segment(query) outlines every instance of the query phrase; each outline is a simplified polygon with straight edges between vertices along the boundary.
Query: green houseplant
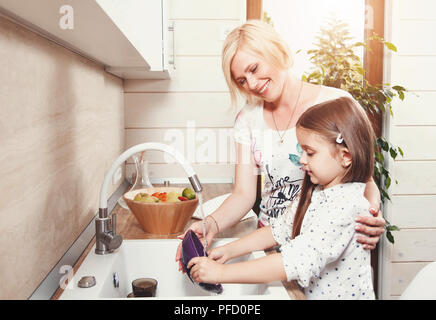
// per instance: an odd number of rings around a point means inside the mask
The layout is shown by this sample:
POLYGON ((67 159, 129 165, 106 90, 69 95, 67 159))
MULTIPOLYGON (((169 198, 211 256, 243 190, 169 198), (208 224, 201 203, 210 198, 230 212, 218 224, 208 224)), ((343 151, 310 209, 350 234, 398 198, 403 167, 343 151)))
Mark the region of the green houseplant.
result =
MULTIPOLYGON (((365 71, 360 58, 354 53, 355 49, 362 46, 370 50, 367 42, 350 42, 352 39, 349 33, 347 24, 335 18, 331 18, 328 22, 326 27, 322 28, 315 44, 316 48, 307 52, 314 67, 313 71, 303 76, 303 80, 311 83, 340 88, 348 92, 362 105, 369 115, 381 114, 385 116, 393 116, 392 107, 392 102, 395 96, 402 100, 405 96, 406 89, 398 85, 393 86, 389 84, 371 85, 365 78, 365 71)), ((381 135, 375 142, 374 167, 374 177, 381 193, 382 202, 391 200, 387 191, 391 184, 392 178, 385 164, 385 155, 389 156, 394 159, 399 155, 404 156, 401 148, 393 145, 381 135)), ((391 232, 400 229, 390 223, 386 219, 386 236, 390 242, 394 244, 394 238, 391 232)), ((375 34, 366 41, 374 40, 382 42, 388 50, 396 51, 396 47, 375 34)))

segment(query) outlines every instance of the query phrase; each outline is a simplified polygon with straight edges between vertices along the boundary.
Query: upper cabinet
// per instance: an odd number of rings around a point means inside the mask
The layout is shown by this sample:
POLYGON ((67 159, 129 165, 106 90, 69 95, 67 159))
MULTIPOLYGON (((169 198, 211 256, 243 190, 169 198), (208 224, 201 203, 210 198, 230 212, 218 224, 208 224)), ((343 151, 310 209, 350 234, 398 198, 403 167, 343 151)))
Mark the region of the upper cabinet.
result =
POLYGON ((63 0, 0 0, 0 13, 13 20, 83 56, 101 63, 105 66, 106 71, 125 79, 169 79, 172 67, 169 59, 168 44, 173 38, 174 30, 168 25, 166 0, 71 0, 67 2, 63 0))

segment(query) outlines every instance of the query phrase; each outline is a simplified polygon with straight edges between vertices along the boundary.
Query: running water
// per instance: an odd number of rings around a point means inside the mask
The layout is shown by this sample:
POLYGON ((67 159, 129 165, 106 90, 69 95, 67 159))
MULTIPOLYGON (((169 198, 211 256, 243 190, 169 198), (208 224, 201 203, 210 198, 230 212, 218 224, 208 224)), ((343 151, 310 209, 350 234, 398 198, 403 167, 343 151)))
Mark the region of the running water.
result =
POLYGON ((206 235, 206 224, 203 207, 203 202, 201 190, 198 194, 199 206, 202 219, 202 222, 203 236, 205 240, 205 244, 203 249, 204 253, 204 256, 206 256, 206 249, 208 246, 206 235))

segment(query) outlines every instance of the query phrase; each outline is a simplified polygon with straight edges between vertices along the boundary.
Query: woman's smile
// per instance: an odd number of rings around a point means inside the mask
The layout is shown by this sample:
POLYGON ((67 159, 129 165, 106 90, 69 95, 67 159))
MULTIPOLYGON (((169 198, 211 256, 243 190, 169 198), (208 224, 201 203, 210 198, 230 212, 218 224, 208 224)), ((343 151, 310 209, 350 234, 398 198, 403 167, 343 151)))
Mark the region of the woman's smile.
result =
POLYGON ((258 94, 263 95, 265 93, 266 95, 267 88, 268 90, 270 84, 270 80, 267 80, 265 84, 262 86, 258 92, 258 94))

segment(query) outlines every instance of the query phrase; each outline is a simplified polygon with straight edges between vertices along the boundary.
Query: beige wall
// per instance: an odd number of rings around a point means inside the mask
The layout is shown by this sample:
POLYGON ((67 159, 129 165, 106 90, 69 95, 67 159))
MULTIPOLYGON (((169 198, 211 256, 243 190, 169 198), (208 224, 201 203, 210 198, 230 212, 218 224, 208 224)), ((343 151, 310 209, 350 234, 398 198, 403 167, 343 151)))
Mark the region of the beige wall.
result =
POLYGON ((436 2, 432 0, 387 0, 386 38, 397 46, 398 52, 388 56, 386 63, 385 82, 404 86, 410 91, 403 102, 396 99, 393 104, 394 116, 386 126, 388 138, 404 150, 404 158, 400 157, 390 163, 389 167, 394 179, 398 181, 398 185, 392 182, 391 193, 392 202, 386 204, 385 212, 390 222, 400 227, 402 231, 394 232, 395 244, 393 245, 385 241, 383 245, 382 284, 381 298, 386 299, 397 299, 420 269, 429 263, 436 260, 436 113, 435 105, 436 95, 436 83, 433 78, 436 71, 436 43, 433 38, 436 27, 436 2))
MULTIPOLYGON (((230 98, 221 68, 221 52, 226 30, 231 30, 245 20, 245 0, 169 0, 169 21, 175 24, 175 69, 170 80, 125 80, 126 132, 126 147, 145 142, 161 142, 173 145, 190 160, 202 183, 232 182, 234 174, 234 142, 230 131, 233 127, 235 114, 230 111, 230 98)), ((159 152, 149 151, 146 156, 150 163, 149 170, 152 181, 158 182, 166 179, 176 181, 188 181, 182 168, 177 164, 168 164, 169 159, 159 152)), ((132 165, 127 166, 127 177, 131 175, 132 165)))
MULTIPOLYGON (((1 17, 0 20, 0 213, 0 299, 25 299, 29 297, 97 212, 99 191, 105 172, 124 148, 124 114, 123 81, 104 72, 102 67, 79 56, 1 17)), ((110 193, 117 188, 114 184, 110 193)))

